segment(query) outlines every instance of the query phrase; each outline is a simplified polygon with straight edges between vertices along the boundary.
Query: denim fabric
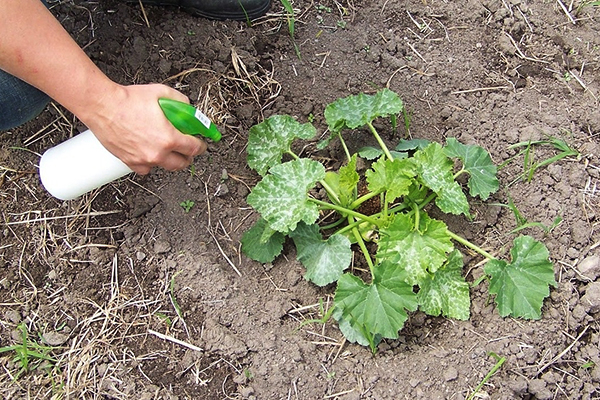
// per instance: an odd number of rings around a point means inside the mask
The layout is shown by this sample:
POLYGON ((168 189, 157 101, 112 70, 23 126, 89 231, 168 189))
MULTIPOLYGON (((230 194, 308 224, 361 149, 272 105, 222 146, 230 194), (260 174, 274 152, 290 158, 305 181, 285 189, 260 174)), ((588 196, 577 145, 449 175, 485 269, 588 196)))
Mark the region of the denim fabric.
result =
MULTIPOLYGON (((42 112, 51 99, 48 96, 36 88, 0 69, 0 131, 10 129, 25 123, 34 118, 42 112)), ((41 0, 44 5, 48 7, 46 0, 41 0)))
POLYGON ((9 74, 4 71, 0 70, 0 130, 7 130, 25 123, 34 118, 42 112, 51 99, 48 96, 36 88, 9 74))

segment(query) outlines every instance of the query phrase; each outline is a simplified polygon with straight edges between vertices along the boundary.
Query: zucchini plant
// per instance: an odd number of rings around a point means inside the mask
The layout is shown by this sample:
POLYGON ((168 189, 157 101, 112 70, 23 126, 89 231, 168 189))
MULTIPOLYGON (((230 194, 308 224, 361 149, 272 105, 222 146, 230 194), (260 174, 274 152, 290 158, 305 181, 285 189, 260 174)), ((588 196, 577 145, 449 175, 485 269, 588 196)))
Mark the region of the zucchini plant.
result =
POLYGON ((483 279, 489 279, 489 292, 493 295, 500 315, 536 319, 540 318, 543 301, 549 294, 549 286, 557 286, 546 246, 528 235, 514 238, 510 261, 499 259, 449 229, 445 222, 429 215, 433 206, 445 213, 471 218, 467 195, 485 200, 499 188, 497 169, 486 150, 476 145, 465 145, 450 137, 444 145, 422 140, 403 140, 390 151, 372 122, 377 119, 389 118, 391 127, 395 129, 396 118, 403 112, 403 103, 397 94, 386 88, 373 95, 361 94, 339 99, 327 106, 324 115, 331 135, 317 145, 322 150, 333 140, 340 140, 347 160, 337 171, 327 170, 320 161, 298 156, 292 149, 294 142, 313 140, 318 132, 311 123, 300 123, 289 115, 275 115, 250 128, 247 151, 248 165, 262 177, 247 197, 247 201, 261 216, 242 238, 242 250, 249 258, 264 263, 273 261, 282 251, 287 236, 294 242, 298 259, 306 269, 304 278, 319 286, 335 285, 334 305, 331 314, 348 340, 367 346, 374 352, 382 338, 396 339, 410 313, 419 309, 427 314, 465 320, 470 318, 470 286, 463 276, 463 257, 457 245, 468 247, 487 259, 483 279), (379 146, 364 148, 351 155, 343 136, 366 134, 365 130, 374 136, 379 146), (364 274, 348 272, 355 251, 361 253, 366 266, 364 274), (357 166, 359 156, 371 163, 364 173, 359 173, 357 166), (467 175, 466 189, 456 180, 460 175, 467 175))

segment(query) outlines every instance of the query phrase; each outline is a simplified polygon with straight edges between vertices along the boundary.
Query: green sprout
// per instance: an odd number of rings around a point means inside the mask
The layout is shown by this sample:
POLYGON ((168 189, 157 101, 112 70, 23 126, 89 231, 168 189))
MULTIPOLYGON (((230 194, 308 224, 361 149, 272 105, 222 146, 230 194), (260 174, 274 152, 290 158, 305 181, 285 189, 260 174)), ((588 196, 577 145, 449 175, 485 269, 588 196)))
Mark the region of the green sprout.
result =
POLYGON ((51 356, 51 352, 55 349, 52 347, 40 344, 34 341, 29 341, 29 334, 25 323, 21 323, 16 327, 20 333, 21 343, 0 348, 0 353, 10 352, 14 352, 13 362, 21 369, 18 372, 12 379, 16 381, 24 374, 34 370, 43 369, 49 373, 52 369, 56 368, 57 360, 51 356))
POLYGON ((194 201, 187 199, 189 200, 182 201, 180 204, 180 205, 184 210, 187 213, 189 213, 192 208, 194 207, 195 203, 194 201))
POLYGON ((284 8, 286 11, 286 17, 288 25, 288 29, 291 40, 298 59, 301 59, 300 49, 295 40, 295 15, 294 10, 289 0, 281 0, 284 8))

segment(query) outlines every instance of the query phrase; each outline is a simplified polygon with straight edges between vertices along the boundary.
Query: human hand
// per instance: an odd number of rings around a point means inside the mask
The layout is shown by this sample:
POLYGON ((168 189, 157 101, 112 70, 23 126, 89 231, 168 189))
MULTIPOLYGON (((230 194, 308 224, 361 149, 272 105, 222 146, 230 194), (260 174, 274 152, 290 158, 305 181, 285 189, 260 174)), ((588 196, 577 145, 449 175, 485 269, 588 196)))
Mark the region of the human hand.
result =
POLYGON ((88 114, 79 117, 92 131, 107 150, 120 159, 138 174, 147 174, 153 166, 159 166, 172 171, 186 168, 193 161, 193 157, 202 153, 208 148, 204 141, 192 136, 181 134, 165 117, 158 103, 159 98, 164 97, 189 103, 187 97, 174 89, 160 84, 117 86, 99 101, 100 106, 88 114))

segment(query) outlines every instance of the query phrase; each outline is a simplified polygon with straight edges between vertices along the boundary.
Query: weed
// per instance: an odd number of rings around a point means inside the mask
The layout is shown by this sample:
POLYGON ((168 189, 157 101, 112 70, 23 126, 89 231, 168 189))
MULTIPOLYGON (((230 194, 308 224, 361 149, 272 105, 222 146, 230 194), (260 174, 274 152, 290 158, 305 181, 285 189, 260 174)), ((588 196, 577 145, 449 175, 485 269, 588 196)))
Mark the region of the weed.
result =
POLYGON ((530 183, 537 170, 568 157, 579 157, 580 153, 576 150, 572 149, 565 141, 554 137, 549 137, 548 139, 533 141, 522 142, 509 146, 509 149, 523 148, 518 154, 512 157, 498 167, 501 168, 508 164, 512 160, 523 155, 523 172, 512 181, 509 186, 521 179, 530 183), (535 147, 541 145, 549 145, 559 152, 556 155, 540 161, 535 161, 534 151, 535 147))
POLYGON ((189 200, 182 201, 180 204, 180 205, 186 213, 189 213, 192 208, 194 207, 195 203, 194 201, 187 199, 189 200))
POLYGON ((498 361, 495 365, 488 373, 479 384, 468 398, 467 400, 471 400, 475 398, 479 391, 488 380, 499 370, 506 360, 506 357, 500 357, 491 351, 490 353, 487 353, 498 361))
POLYGON ((17 380, 24 374, 34 370, 43 369, 51 376, 51 371, 59 370, 57 366, 58 361, 50 355, 55 348, 48 346, 29 340, 29 334, 25 323, 21 323, 16 327, 20 333, 21 343, 0 348, 0 353, 10 352, 14 352, 13 362, 20 368, 17 374, 13 376, 13 380, 17 380))
POLYGON ((295 15, 294 10, 289 0, 281 0, 284 8, 286 11, 286 17, 288 25, 288 29, 291 40, 298 59, 301 59, 301 56, 299 48, 295 40, 295 15))

